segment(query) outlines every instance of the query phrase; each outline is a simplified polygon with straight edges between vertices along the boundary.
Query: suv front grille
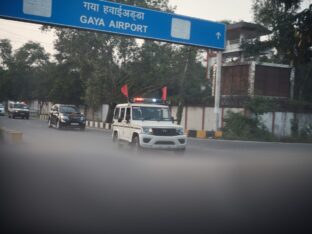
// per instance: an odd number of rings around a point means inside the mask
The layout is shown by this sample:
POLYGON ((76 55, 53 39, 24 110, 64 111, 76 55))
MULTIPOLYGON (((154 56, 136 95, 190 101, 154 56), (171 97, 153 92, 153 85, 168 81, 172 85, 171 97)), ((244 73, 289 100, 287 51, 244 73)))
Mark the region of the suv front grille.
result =
POLYGON ((175 145, 175 143, 171 141, 159 141, 155 142, 155 145, 175 145))
POLYGON ((176 136, 178 135, 176 129, 169 129, 157 128, 153 128, 153 135, 158 136, 176 136))

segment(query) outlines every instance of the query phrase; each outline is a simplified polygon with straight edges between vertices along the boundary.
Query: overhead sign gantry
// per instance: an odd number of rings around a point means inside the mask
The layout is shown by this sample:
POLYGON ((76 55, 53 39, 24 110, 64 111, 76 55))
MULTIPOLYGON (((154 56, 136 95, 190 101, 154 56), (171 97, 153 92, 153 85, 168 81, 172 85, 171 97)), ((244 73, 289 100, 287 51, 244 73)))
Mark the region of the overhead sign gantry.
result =
POLYGON ((223 50, 225 46, 225 26, 224 24, 158 11, 100 0, 6 0, 0 0, 0 17, 8 19, 60 26, 118 34, 142 38, 195 46, 219 50, 223 50))

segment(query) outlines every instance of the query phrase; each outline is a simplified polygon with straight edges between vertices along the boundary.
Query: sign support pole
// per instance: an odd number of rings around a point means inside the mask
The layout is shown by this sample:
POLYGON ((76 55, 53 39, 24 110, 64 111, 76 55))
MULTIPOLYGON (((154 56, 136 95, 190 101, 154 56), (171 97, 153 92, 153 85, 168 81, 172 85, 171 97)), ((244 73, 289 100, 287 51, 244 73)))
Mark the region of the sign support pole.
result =
POLYGON ((217 68, 216 75, 216 79, 215 102, 215 110, 214 108, 215 116, 215 131, 218 131, 220 127, 220 105, 221 87, 221 78, 222 60, 222 53, 223 52, 219 51, 217 53, 217 68))

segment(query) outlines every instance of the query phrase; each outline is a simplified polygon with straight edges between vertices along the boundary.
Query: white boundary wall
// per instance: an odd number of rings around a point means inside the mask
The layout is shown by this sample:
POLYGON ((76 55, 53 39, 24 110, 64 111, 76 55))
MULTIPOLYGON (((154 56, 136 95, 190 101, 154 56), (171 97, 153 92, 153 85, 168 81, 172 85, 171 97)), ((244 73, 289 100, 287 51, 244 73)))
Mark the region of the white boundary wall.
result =
MULTIPOLYGON (((281 137, 291 136, 291 121, 296 118, 299 124, 299 131, 305 128, 310 124, 312 124, 312 114, 304 113, 280 112, 270 112, 264 114, 260 117, 262 121, 268 130, 276 136, 281 137)), ((181 124, 185 129, 190 130, 198 130, 211 131, 214 129, 215 119, 214 107, 184 107, 181 124)), ((229 111, 237 113, 239 112, 244 114, 245 110, 242 108, 221 108, 220 122, 223 128, 224 126, 224 119, 229 111)), ((177 107, 172 107, 172 117, 176 118, 177 107)))
MULTIPOLYGON (((281 112, 271 112, 263 114, 260 118, 268 130, 276 136, 280 137, 291 136, 291 121, 296 118, 298 121, 299 126, 299 130, 306 128, 310 124, 312 124, 312 113, 303 113, 281 112)), ((198 107, 190 106, 183 109, 181 125, 188 130, 198 130, 211 131, 214 129, 215 121, 215 115, 213 107, 198 107)), ((101 122, 105 122, 109 109, 109 105, 103 104, 99 110, 94 113, 94 117, 95 121, 101 122)), ((244 114, 244 108, 221 108, 220 121, 222 127, 224 127, 224 119, 229 111, 235 112, 235 113, 239 112, 244 114)), ((42 106, 42 114, 44 115, 48 114, 49 110, 53 104, 48 102, 42 106)), ((39 103, 35 101, 30 104, 31 109, 39 112, 39 103)), ((176 119, 177 110, 177 106, 171 107, 172 116, 176 119)), ((92 110, 88 109, 87 113, 85 113, 88 120, 92 120, 92 110)), ((80 107, 81 112, 85 111, 83 107, 80 107)))

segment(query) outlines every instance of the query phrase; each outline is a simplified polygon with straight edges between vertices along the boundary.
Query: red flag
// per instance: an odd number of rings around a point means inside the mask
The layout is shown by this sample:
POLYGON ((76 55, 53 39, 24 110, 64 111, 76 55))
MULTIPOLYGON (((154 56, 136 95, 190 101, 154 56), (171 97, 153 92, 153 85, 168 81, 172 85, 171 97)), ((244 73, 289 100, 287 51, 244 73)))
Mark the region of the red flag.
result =
POLYGON ((124 84, 121 88, 121 91, 124 96, 128 97, 128 88, 126 83, 125 86, 124 84))
POLYGON ((166 101, 167 97, 167 88, 165 85, 162 89, 162 100, 165 101, 166 101))

